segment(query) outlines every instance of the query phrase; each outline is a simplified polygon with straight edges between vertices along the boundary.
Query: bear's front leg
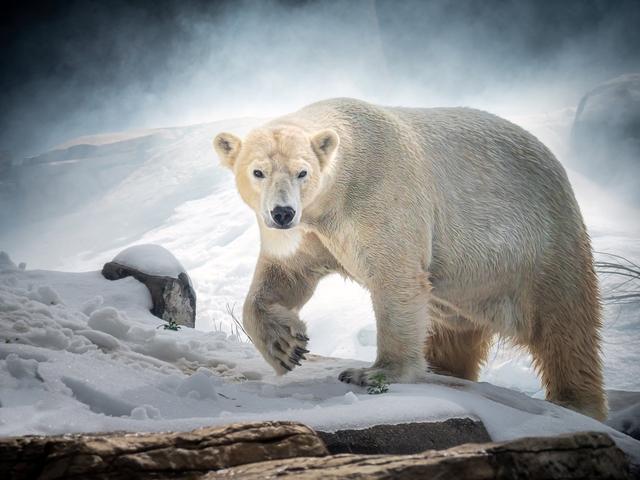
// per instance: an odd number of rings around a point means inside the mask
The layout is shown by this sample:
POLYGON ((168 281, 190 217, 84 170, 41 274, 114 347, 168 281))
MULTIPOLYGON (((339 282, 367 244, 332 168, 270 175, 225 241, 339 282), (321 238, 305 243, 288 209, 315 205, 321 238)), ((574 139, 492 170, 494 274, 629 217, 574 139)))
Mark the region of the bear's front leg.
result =
POLYGON ((370 368, 351 368, 344 371, 338 376, 341 381, 364 386, 375 385, 383 377, 386 383, 414 383, 424 379, 427 369, 424 353, 424 348, 427 329, 427 319, 428 287, 410 282, 397 281, 384 284, 381 288, 372 289, 371 293, 377 326, 377 359, 370 368))
POLYGON ((273 367, 277 374, 282 375, 299 365, 301 360, 306 360, 305 354, 309 352, 306 347, 309 339, 306 334, 306 326, 299 318, 296 312, 277 304, 264 304, 259 300, 247 298, 244 309, 243 322, 245 328, 255 346, 269 364, 273 367))
POLYGON ((265 257, 259 258, 251 287, 243 308, 243 324, 254 345, 278 374, 282 375, 299 365, 301 360, 306 359, 308 337, 306 333, 306 325, 299 319, 298 312, 312 295, 320 278, 330 271, 318 267, 318 261, 324 260, 316 255, 300 253, 283 260, 279 260, 265 257))

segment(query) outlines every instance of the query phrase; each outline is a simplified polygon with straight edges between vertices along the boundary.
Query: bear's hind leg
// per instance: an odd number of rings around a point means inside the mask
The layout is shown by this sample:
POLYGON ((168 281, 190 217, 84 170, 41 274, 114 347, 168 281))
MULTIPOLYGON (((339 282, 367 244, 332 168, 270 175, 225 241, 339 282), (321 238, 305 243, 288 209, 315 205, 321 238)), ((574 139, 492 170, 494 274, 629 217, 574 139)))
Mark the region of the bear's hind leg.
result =
POLYGON ((452 329, 434 321, 429 331, 425 347, 425 356, 429 367, 435 373, 454 376, 460 378, 477 381, 480 369, 486 358, 493 336, 490 332, 482 328, 475 328, 470 324, 468 329, 452 329))
POLYGON ((547 296, 540 307, 528 344, 536 369, 540 372, 547 399, 602 421, 607 417, 607 404, 603 385, 602 364, 600 356, 600 308, 596 290, 590 295, 578 295, 578 299, 572 300, 572 295, 557 289, 547 296))

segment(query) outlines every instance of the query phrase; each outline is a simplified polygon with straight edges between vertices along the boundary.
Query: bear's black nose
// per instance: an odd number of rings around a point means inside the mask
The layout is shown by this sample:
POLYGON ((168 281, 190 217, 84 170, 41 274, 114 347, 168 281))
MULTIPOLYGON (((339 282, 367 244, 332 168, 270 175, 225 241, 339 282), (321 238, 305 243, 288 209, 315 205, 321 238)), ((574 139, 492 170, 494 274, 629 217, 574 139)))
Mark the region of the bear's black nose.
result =
POLYGON ((281 227, 285 227, 289 225, 292 221, 295 215, 295 210, 288 206, 276 206, 271 212, 271 216, 276 224, 281 227))

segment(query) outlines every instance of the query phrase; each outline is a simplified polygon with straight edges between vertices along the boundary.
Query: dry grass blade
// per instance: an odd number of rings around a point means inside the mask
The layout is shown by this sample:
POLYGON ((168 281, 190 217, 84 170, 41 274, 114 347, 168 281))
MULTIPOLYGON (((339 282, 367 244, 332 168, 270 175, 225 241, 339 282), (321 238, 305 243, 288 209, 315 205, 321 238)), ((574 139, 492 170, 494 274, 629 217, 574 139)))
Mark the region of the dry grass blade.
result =
POLYGON ((593 263, 599 275, 621 279, 618 283, 612 286, 608 286, 603 297, 603 301, 610 304, 621 305, 625 304, 640 303, 640 267, 639 265, 623 256, 604 252, 594 252, 598 255, 608 257, 607 260, 600 260, 593 263))
POLYGON ((234 311, 235 307, 235 303, 231 307, 227 302, 226 306, 227 312, 235 323, 237 331, 242 331, 244 335, 248 338, 251 343, 254 343, 250 336, 249 335, 244 328, 241 321, 237 318, 234 311))

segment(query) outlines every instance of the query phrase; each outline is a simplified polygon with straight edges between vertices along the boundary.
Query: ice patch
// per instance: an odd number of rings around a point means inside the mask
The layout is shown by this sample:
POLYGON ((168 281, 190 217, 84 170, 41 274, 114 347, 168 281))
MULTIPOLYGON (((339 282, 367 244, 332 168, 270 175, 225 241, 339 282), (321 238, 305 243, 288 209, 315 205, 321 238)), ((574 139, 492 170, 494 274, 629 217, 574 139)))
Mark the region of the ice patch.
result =
POLYGON ((80 402, 88 406, 91 411, 110 416, 129 416, 135 407, 135 406, 114 396, 100 390, 92 386, 86 381, 76 379, 69 377, 63 377, 62 381, 72 392, 74 397, 80 402))
POLYGON ((80 309, 85 315, 89 316, 104 303, 104 298, 101 296, 96 296, 83 303, 80 309))
POLYGON ((17 379, 34 378, 43 381, 38 372, 38 362, 34 359, 23 359, 13 353, 7 356, 5 360, 7 370, 13 377, 17 379))
POLYGON ((358 402, 359 400, 357 396, 352 392, 350 392, 352 391, 348 392, 344 395, 344 399, 345 403, 350 404, 354 404, 358 402))
POLYGON ((133 408, 130 415, 134 420, 147 420, 151 419, 156 420, 161 418, 160 411, 156 408, 150 405, 143 405, 133 408))
POLYGON ((85 337, 94 344, 100 348, 105 351, 111 351, 118 350, 121 346, 121 345, 117 338, 107 333, 101 331, 95 330, 80 330, 76 332, 76 333, 85 337))
POLYGON ((54 305, 62 303, 60 297, 56 291, 52 287, 48 285, 41 285, 30 291, 28 297, 29 299, 48 305, 54 305))
POLYGON ((87 325, 92 328, 106 333, 117 338, 125 338, 130 327, 123 321, 121 313, 113 307, 106 307, 95 311, 91 314, 87 325))
POLYGON ((211 376, 202 371, 199 371, 184 379, 178 386, 176 392, 181 396, 188 396, 195 399, 217 399, 217 393, 215 387, 215 383, 211 376))

